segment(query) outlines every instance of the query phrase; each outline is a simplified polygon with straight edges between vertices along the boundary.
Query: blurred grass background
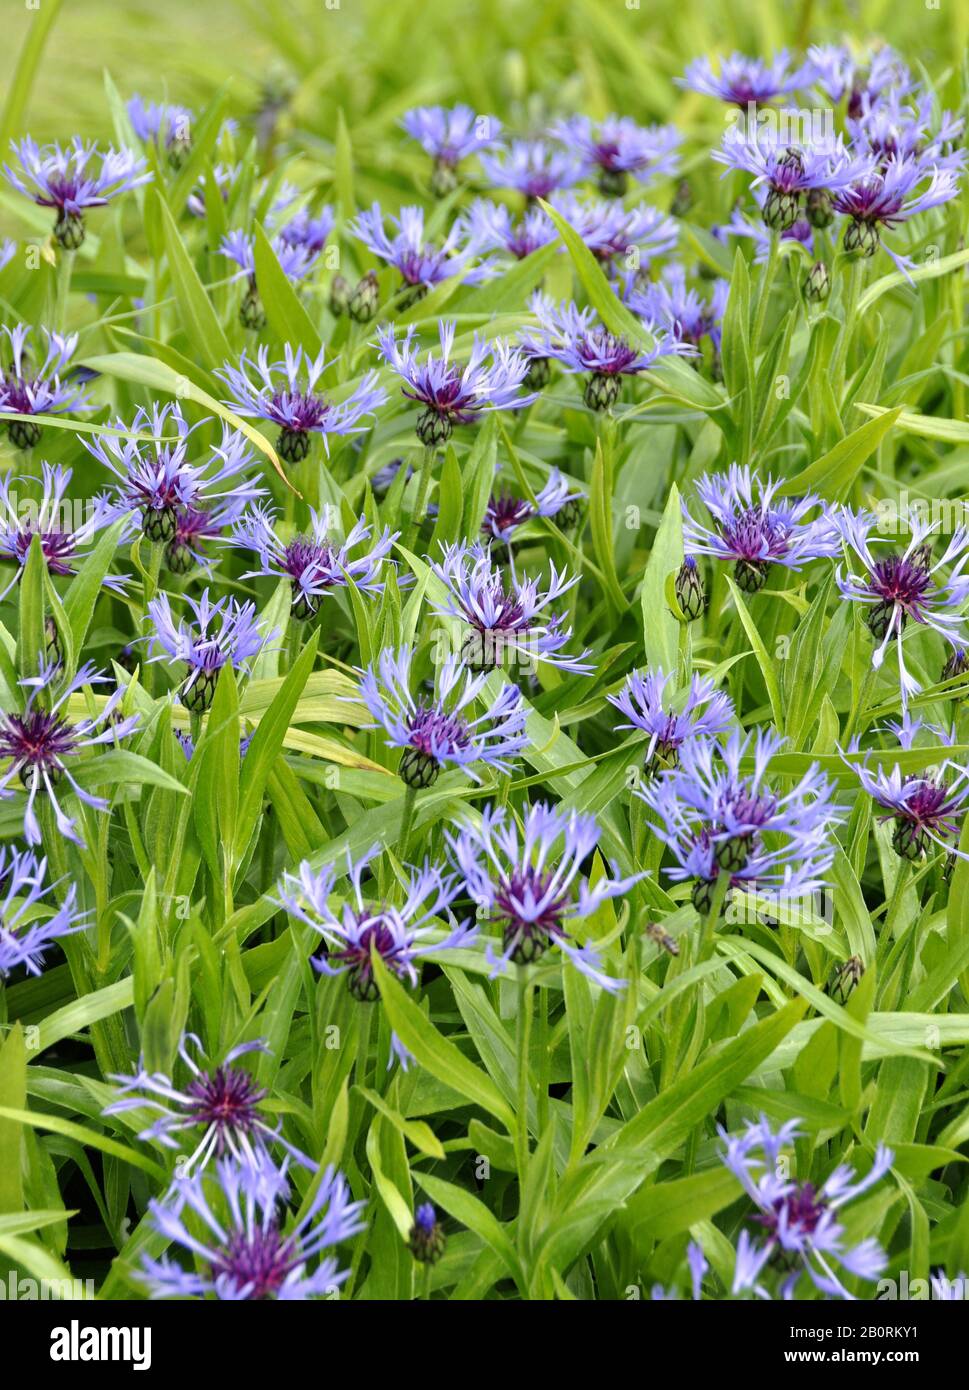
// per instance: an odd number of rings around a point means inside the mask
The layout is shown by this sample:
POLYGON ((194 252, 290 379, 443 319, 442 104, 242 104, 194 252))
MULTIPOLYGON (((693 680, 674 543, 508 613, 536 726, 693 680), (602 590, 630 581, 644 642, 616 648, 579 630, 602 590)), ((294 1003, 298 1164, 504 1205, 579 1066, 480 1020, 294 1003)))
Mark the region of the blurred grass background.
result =
POLYGON ((375 113, 397 93, 406 94, 405 106, 416 99, 467 99, 483 110, 527 106, 526 94, 539 95, 550 105, 617 106, 633 115, 670 118, 670 106, 685 99, 670 92, 670 80, 692 56, 737 48, 766 55, 780 47, 847 38, 861 42, 879 38, 900 47, 907 62, 934 72, 964 62, 969 23, 968 0, 867 0, 863 3, 813 3, 809 0, 752 0, 742 5, 712 0, 451 0, 445 5, 413 0, 123 0, 1 0, 4 26, 0 60, 0 93, 10 91, 29 29, 56 12, 20 126, 44 141, 76 131, 89 136, 111 134, 101 79, 106 67, 125 96, 134 91, 198 106, 227 80, 238 115, 250 108, 271 69, 286 66, 298 80, 297 114, 321 132, 338 104, 354 114, 375 113))

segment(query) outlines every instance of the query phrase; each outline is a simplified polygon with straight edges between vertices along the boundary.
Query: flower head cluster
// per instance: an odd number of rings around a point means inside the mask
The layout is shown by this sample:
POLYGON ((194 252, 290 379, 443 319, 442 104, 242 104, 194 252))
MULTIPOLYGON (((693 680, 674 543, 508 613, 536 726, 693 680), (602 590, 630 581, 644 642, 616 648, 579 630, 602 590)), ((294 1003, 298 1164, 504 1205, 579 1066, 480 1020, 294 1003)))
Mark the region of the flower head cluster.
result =
POLYGON ((779 1165, 781 1151, 802 1135, 799 1119, 786 1122, 774 1132, 765 1117, 736 1136, 720 1130, 725 1147, 723 1163, 738 1179, 757 1211, 752 1219, 764 1232, 759 1239, 742 1232, 743 1259, 737 1258, 745 1273, 744 1284, 751 1288, 769 1261, 783 1261, 790 1271, 783 1283, 783 1297, 790 1297, 804 1272, 827 1298, 852 1298, 842 1281, 845 1274, 867 1280, 875 1279, 885 1266, 887 1258, 876 1240, 870 1237, 849 1245, 838 1210, 877 1184, 891 1168, 895 1155, 885 1145, 878 1145, 866 1176, 857 1179, 850 1166, 838 1165, 820 1186, 788 1178, 779 1165))
POLYGON ((434 162, 431 184, 432 192, 440 198, 457 188, 457 170, 462 161, 496 144, 501 131, 501 123, 496 117, 479 115, 467 105, 459 104, 451 108, 428 106, 413 108, 404 114, 401 124, 410 136, 418 142, 434 162))
POLYGON ((380 331, 378 335, 380 353, 403 381, 402 393, 422 406, 417 425, 418 436, 425 445, 432 446, 446 442, 456 425, 474 423, 485 410, 521 408, 531 403, 535 396, 519 394, 529 369, 525 355, 499 338, 487 343, 475 336, 467 363, 463 366, 453 360, 455 322, 442 320, 439 326, 440 357, 429 351, 422 361, 414 344, 415 328, 410 326, 399 343, 392 323, 380 331))
POLYGON ((81 439, 82 444, 115 477, 106 515, 111 521, 123 516, 140 515, 142 531, 150 541, 171 546, 176 539, 180 518, 186 513, 199 514, 215 511, 223 526, 228 515, 239 515, 245 505, 265 493, 248 471, 254 459, 242 433, 223 425, 221 443, 211 446, 201 461, 190 460, 193 433, 211 421, 189 426, 178 403, 152 407, 151 412, 139 407, 130 425, 116 420, 112 432, 81 439))
POLYGON ((530 664, 543 661, 572 672, 587 675, 592 669, 586 661, 588 650, 574 658, 563 651, 571 636, 571 628, 563 628, 561 616, 545 611, 578 582, 579 576, 569 577, 551 562, 548 588, 541 588, 538 580, 512 578, 507 586, 499 568, 493 564, 489 548, 479 543, 446 545, 442 560, 431 565, 432 571, 446 588, 446 598, 437 613, 460 619, 469 629, 463 645, 462 658, 471 668, 488 670, 500 665, 506 656, 514 662, 530 664))
POLYGON ((831 102, 838 104, 845 100, 847 118, 856 118, 863 108, 876 106, 883 93, 891 86, 907 91, 913 86, 908 69, 899 56, 889 47, 882 47, 867 55, 857 55, 845 45, 814 45, 808 51, 811 84, 817 86, 831 102))
POLYGON ((643 875, 615 879, 602 875, 591 885, 582 873, 582 865, 597 848, 600 832, 594 817, 536 802, 526 810, 522 825, 503 807, 484 806, 479 821, 466 823, 457 834, 445 833, 451 855, 479 909, 501 930, 501 945, 497 954, 490 942, 485 953, 496 975, 510 963, 527 966, 556 945, 573 965, 606 990, 616 991, 625 983, 605 974, 594 945, 579 946, 569 934, 576 922, 591 917, 606 900, 622 895, 643 875))
POLYGON ((212 703, 220 672, 227 664, 238 670, 246 670, 250 661, 278 634, 265 631, 264 624, 257 618, 255 605, 226 597, 212 602, 207 588, 199 600, 186 596, 193 620, 189 622, 183 617, 176 622, 168 594, 162 592, 149 602, 148 608, 153 628, 150 645, 157 650, 150 660, 172 659, 186 664, 187 673, 179 689, 181 703, 193 714, 203 714, 212 703))
POLYGON ((737 53, 721 60, 717 71, 708 57, 698 58, 689 65, 683 77, 676 80, 679 85, 703 94, 713 96, 724 102, 744 109, 751 105, 766 104, 802 88, 811 77, 813 70, 810 65, 792 66, 790 56, 782 50, 769 63, 737 53))
POLYGON ((518 190, 529 200, 547 199, 552 192, 573 186, 581 176, 581 165, 572 153, 557 149, 545 140, 514 140, 506 150, 492 155, 481 155, 481 165, 492 187, 518 190))
POLYGON ((634 258, 639 269, 646 269, 652 260, 672 250, 676 245, 679 235, 679 226, 674 219, 645 203, 627 209, 619 199, 580 198, 570 194, 552 198, 552 205, 569 223, 596 258, 609 268, 619 259, 627 263, 634 258))
POLYGON ((58 663, 41 661, 37 675, 20 681, 27 693, 22 709, 0 713, 0 760, 10 759, 0 778, 0 796, 13 796, 11 784, 16 777, 27 794, 24 815, 24 835, 28 845, 40 845, 42 836, 36 806, 38 796, 45 796, 53 811, 59 835, 83 845, 76 821, 62 808, 55 789, 62 781, 86 805, 98 810, 107 810, 110 802, 85 790, 70 768, 85 749, 121 741, 135 730, 140 716, 115 717, 125 691, 117 687, 97 713, 71 722, 65 708, 72 695, 83 688, 108 680, 89 662, 57 691, 58 663))
POLYGON ((163 1200, 151 1199, 148 1218, 156 1231, 181 1248, 192 1258, 188 1270, 169 1257, 142 1256, 141 1275, 153 1299, 213 1297, 229 1301, 304 1300, 332 1296, 349 1275, 327 1251, 361 1231, 363 1203, 352 1201, 345 1179, 331 1167, 324 1169, 299 1217, 287 1222, 289 1188, 286 1162, 277 1170, 267 1163, 257 1167, 223 1158, 212 1173, 198 1171, 191 1177, 175 1182, 163 1200))
POLYGON ((47 862, 28 851, 21 852, 3 845, 0 849, 0 981, 21 966, 30 974, 39 975, 42 970, 45 952, 62 938, 82 930, 88 925, 88 914, 78 911, 76 885, 70 884, 65 891, 62 902, 56 907, 44 901, 53 889, 47 882, 47 862))
POLYGON ((534 501, 516 496, 507 489, 492 494, 486 507, 482 530, 496 541, 509 545, 516 531, 535 517, 561 517, 564 524, 571 524, 584 494, 570 492, 568 483, 556 469, 552 469, 546 483, 534 497, 534 501))
POLYGON ((450 656, 436 668, 434 693, 414 695, 411 684, 412 651, 383 649, 375 665, 361 671, 361 696, 375 722, 374 727, 382 727, 387 743, 403 750, 398 772, 407 785, 418 788, 433 785, 442 769, 454 765, 473 780, 481 781, 472 765, 479 762, 507 774, 511 759, 527 745, 524 704, 518 687, 506 683, 482 714, 472 718, 470 707, 481 695, 490 672, 470 673, 457 657, 450 656))
MULTIPOLYGON (((10 349, 10 362, 0 366, 0 415, 54 415, 84 408, 89 404, 81 383, 63 380, 61 374, 76 351, 78 339, 76 334, 65 336, 45 330, 47 343, 42 360, 31 353, 29 344, 30 330, 24 323, 13 327, 3 326, 10 349)), ((40 441, 42 427, 32 420, 11 420, 8 427, 12 443, 19 449, 31 448, 40 441)))
POLYGON ((422 867, 411 869, 403 888, 403 900, 400 904, 368 902, 362 879, 371 862, 380 852, 380 846, 375 846, 355 862, 348 853, 346 866, 353 894, 335 909, 330 906, 338 875, 333 864, 316 871, 304 860, 295 874, 285 874, 281 884, 279 901, 289 914, 313 928, 322 938, 322 953, 312 961, 316 969, 327 976, 345 976, 350 993, 361 1002, 373 1002, 380 996, 371 957, 374 951, 390 972, 413 987, 418 983, 417 963, 426 955, 471 944, 477 931, 473 924, 455 923, 449 907, 461 888, 458 878, 425 861, 422 867), (443 930, 435 923, 446 914, 451 918, 451 930, 443 930))
MULTIPOLYGON (((50 576, 73 577, 77 563, 85 558, 85 548, 113 519, 113 507, 104 499, 95 499, 84 505, 88 514, 79 526, 75 524, 74 513, 75 505, 65 497, 73 471, 43 462, 41 467, 42 495, 37 503, 17 496, 16 485, 21 483, 26 493, 33 480, 0 476, 0 559, 12 560, 17 565, 12 578, 0 594, 4 598, 22 575, 35 537, 39 539, 42 556, 50 576)), ((107 575, 103 582, 110 590, 122 592, 127 582, 126 577, 107 575)))
POLYGON ((275 514, 257 506, 241 518, 234 528, 233 544, 255 552, 260 566, 245 573, 243 579, 262 574, 290 579, 292 589, 292 616, 302 621, 315 616, 324 597, 334 589, 351 583, 363 593, 379 593, 383 588, 381 576, 386 558, 399 534, 386 528, 370 547, 355 555, 350 554, 371 539, 371 527, 361 517, 341 541, 333 540, 330 514, 311 511, 310 529, 296 534, 286 543, 277 534, 275 514))
POLYGON ((606 697, 628 720, 616 727, 643 731, 649 738, 643 768, 647 776, 677 766, 681 747, 690 739, 714 737, 726 732, 734 716, 733 704, 728 695, 717 690, 711 681, 694 675, 685 696, 671 699, 667 694, 672 677, 659 668, 652 672, 633 672, 626 680, 620 691, 606 697))
MULTIPOLYGON (((962 821, 969 803, 969 768, 950 758, 943 758, 930 772, 923 770, 905 772, 896 760, 886 769, 875 756, 876 768, 869 766, 872 756, 869 752, 863 763, 849 762, 850 769, 866 792, 885 813, 881 820, 893 822, 892 845, 899 857, 913 862, 923 860, 933 844, 950 854, 967 857, 956 848, 960 837, 962 821)), ((888 721, 888 728, 896 734, 901 750, 914 748, 917 735, 923 729, 930 735, 936 747, 952 743, 953 735, 944 729, 906 715, 901 722, 888 721)), ((858 752, 856 739, 851 746, 851 752, 858 752)))
POLYGON ((40 147, 30 136, 12 144, 19 167, 4 166, 6 177, 13 187, 38 205, 56 210, 54 237, 63 248, 74 250, 82 244, 85 234, 83 215, 87 209, 105 205, 120 194, 150 181, 153 176, 146 168, 146 161, 127 149, 100 151, 95 144, 86 144, 77 136, 65 149, 56 144, 40 147))
MULTIPOLYGON (((893 156, 879 169, 874 170, 831 196, 833 209, 851 219, 844 235, 844 250, 863 256, 873 256, 880 243, 881 228, 892 230, 919 213, 943 204, 958 196, 958 172, 951 167, 926 169, 920 161, 893 156)), ((912 262, 886 246, 886 251, 901 271, 907 273, 912 262)))
POLYGON ((623 377, 645 374, 664 357, 673 355, 688 356, 695 351, 688 343, 679 341, 671 334, 651 325, 644 326, 654 340, 651 348, 631 344, 598 322, 591 308, 578 309, 573 302, 556 306, 546 295, 535 294, 530 305, 538 320, 538 330, 526 332, 521 339, 524 349, 531 357, 557 360, 570 373, 588 375, 583 397, 589 409, 608 410, 618 400, 623 377))
POLYGON ((962 610, 969 595, 969 576, 964 571, 969 558, 969 532, 962 528, 953 533, 938 560, 933 557, 931 540, 936 526, 913 510, 906 520, 911 540, 901 552, 890 536, 876 535, 879 523, 875 514, 842 508, 835 521, 849 559, 860 561, 860 573, 840 566, 835 577, 842 597, 866 607, 865 621, 877 643, 872 659, 875 670, 882 666, 890 642, 897 647, 903 709, 907 707, 909 697, 920 690, 919 682, 908 670, 903 657, 902 636, 910 622, 934 630, 954 648, 964 645, 962 610))
POLYGON ((767 581, 772 564, 797 571, 813 559, 836 556, 840 543, 837 528, 818 497, 812 495, 791 499, 776 497, 782 480, 761 479, 757 472, 733 463, 727 473, 706 475, 697 482, 697 493, 714 520, 711 528, 694 521, 684 502, 684 541, 691 552, 733 562, 736 582, 747 593, 757 592, 767 581), (809 520, 811 512, 819 513, 809 520))
POLYGON ((480 251, 493 250, 503 252, 517 260, 523 259, 541 247, 554 241, 558 236, 558 232, 545 210, 537 206, 528 208, 522 217, 516 221, 507 206, 478 198, 472 205, 468 214, 471 239, 480 251))
POLYGON ((469 225, 463 217, 456 220, 449 234, 439 247, 425 240, 424 211, 420 206, 402 207, 399 217, 388 218, 394 230, 390 236, 385 229, 385 216, 376 202, 371 210, 360 213, 348 228, 373 254, 397 270, 401 276, 403 295, 398 304, 401 310, 411 307, 435 285, 460 274, 468 284, 477 283, 487 275, 484 266, 472 267, 470 263, 478 251, 477 244, 469 238, 469 225))
POLYGON ((787 232, 798 220, 802 211, 802 195, 808 195, 807 213, 812 225, 823 226, 830 222, 834 195, 868 174, 872 166, 871 156, 851 154, 840 138, 790 142, 747 123, 741 123, 725 131, 721 149, 714 152, 714 158, 731 169, 738 169, 754 175, 754 187, 761 186, 767 190, 761 209, 763 221, 774 232, 787 232))
POLYGON ((134 94, 127 103, 127 113, 133 129, 138 139, 145 143, 152 142, 165 151, 173 168, 180 168, 187 158, 191 147, 191 130, 194 119, 192 111, 185 106, 163 103, 147 102, 138 94, 134 94))
POLYGON ((103 1113, 110 1115, 146 1110, 157 1115, 138 1135, 139 1139, 156 1141, 172 1152, 180 1151, 185 1134, 201 1132, 195 1148, 179 1165, 180 1181, 188 1178, 193 1171, 227 1155, 257 1170, 268 1160, 268 1148, 278 1146, 309 1169, 316 1166, 282 1137, 279 1126, 270 1125, 261 1106, 267 1094, 245 1067, 234 1064, 249 1053, 268 1051, 265 1041, 246 1042, 230 1048, 219 1065, 207 1070, 198 1061, 204 1051, 197 1035, 186 1032, 179 1042, 178 1054, 190 1078, 180 1088, 169 1074, 146 1071, 143 1060, 133 1075, 112 1075, 110 1079, 119 1085, 119 1098, 109 1103, 103 1113))
POLYGON ((626 193, 629 173, 643 183, 656 176, 674 174, 678 164, 677 150, 684 137, 671 125, 641 127, 629 117, 610 116, 597 124, 585 116, 578 115, 554 125, 551 133, 569 149, 578 152, 582 162, 582 174, 597 173, 601 192, 606 196, 621 197, 626 193))
POLYGON ((722 320, 729 292, 729 282, 723 279, 715 280, 709 299, 705 299, 695 290, 687 286, 685 269, 676 263, 665 266, 659 279, 643 282, 639 275, 631 275, 626 284, 625 303, 647 323, 663 325, 679 341, 697 348, 704 338, 709 338, 715 349, 719 349, 722 320))
POLYGON ((660 817, 655 831, 673 853, 676 863, 666 871, 673 881, 693 881, 693 902, 699 912, 708 911, 720 873, 728 875, 728 888, 751 888, 759 894, 771 893, 794 899, 820 889, 836 850, 830 833, 841 817, 831 784, 813 766, 787 791, 776 790, 768 777, 771 759, 785 741, 769 730, 758 729, 755 736, 733 731, 724 745, 702 738, 689 739, 680 745, 678 765, 635 791, 660 817))
POLYGON ((215 372, 232 394, 226 403, 243 417, 265 419, 280 428, 278 445, 281 456, 289 463, 298 463, 308 455, 312 433, 321 435, 328 453, 330 435, 343 436, 364 428, 360 422, 384 403, 386 395, 378 386, 376 372, 366 373, 353 392, 335 405, 317 387, 326 365, 324 348, 313 360, 300 345, 294 350, 287 342, 282 360, 270 364, 267 347, 260 346, 254 363, 243 353, 238 368, 228 364, 215 372))

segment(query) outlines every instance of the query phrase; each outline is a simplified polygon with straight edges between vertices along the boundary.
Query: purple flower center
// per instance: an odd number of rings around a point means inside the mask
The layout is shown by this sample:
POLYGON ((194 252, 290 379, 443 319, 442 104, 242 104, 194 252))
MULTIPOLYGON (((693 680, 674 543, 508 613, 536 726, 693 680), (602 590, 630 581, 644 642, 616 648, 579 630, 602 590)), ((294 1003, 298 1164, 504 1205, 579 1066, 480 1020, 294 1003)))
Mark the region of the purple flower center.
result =
MULTIPOLYGON (((40 532, 42 551, 49 571, 54 574, 68 576, 75 573, 68 562, 75 554, 75 541, 72 534, 57 530, 40 532)), ((19 563, 25 564, 32 540, 35 533, 29 522, 17 533, 14 542, 19 563)))
POLYGON ((770 1210, 757 1213, 753 1219, 770 1231, 773 1236, 777 1235, 779 1226, 783 1225, 785 1232, 808 1238, 814 1234, 825 1212, 827 1204, 810 1182, 795 1186, 794 1191, 776 1199, 770 1210))
POLYGON ((276 1294, 288 1275, 300 1262, 298 1250, 290 1239, 283 1237, 275 1223, 265 1228, 253 1227, 247 1230, 233 1230, 225 1247, 214 1263, 213 1273, 226 1276, 238 1287, 250 1286, 249 1298, 256 1300, 272 1298, 276 1294))
POLYGON ((908 557, 891 554, 878 560, 872 567, 870 586, 872 593, 885 602, 896 605, 916 621, 925 622, 925 603, 931 593, 933 586, 932 577, 923 559, 914 555, 908 557))
POLYGON ((255 1128, 259 1120, 257 1106, 266 1094, 247 1070, 220 1065, 212 1074, 202 1072, 185 1086, 186 1094, 192 1097, 191 1115, 200 1125, 217 1127, 218 1133, 218 1153, 224 1150, 226 1131, 249 1133, 255 1128))
POLYGON ((504 492, 499 496, 490 498, 485 522, 481 528, 486 531, 493 531, 501 533, 514 530, 528 520, 532 514, 531 504, 525 499, 519 498, 504 492))
POLYGON ((330 413, 330 406, 321 396, 294 391, 284 391, 274 393, 269 409, 275 422, 287 429, 299 432, 307 432, 321 427, 330 413))
POLYGON ((466 723, 458 716, 448 713, 435 706, 419 702, 408 724, 410 746, 427 757, 435 760, 442 749, 464 750, 470 746, 470 738, 466 723))
POLYGON ((73 726, 59 716, 42 710, 35 710, 23 715, 11 714, 6 717, 6 726, 0 732, 0 757, 10 757, 15 761, 49 774, 59 772, 61 758, 76 751, 76 738, 73 726))
POLYGON ((786 555, 790 547, 789 530, 781 521, 770 513, 756 508, 748 508, 723 526, 723 539, 737 557, 749 561, 775 560, 786 555))
POLYGON ((294 581, 298 581, 307 570, 313 568, 320 572, 318 576, 321 582, 326 583, 332 582, 328 575, 336 572, 337 564, 334 552, 328 543, 317 543, 304 536, 298 536, 286 547, 283 567, 285 571, 294 581))
MULTIPOLYGON (((609 333, 598 333, 594 335, 583 336, 577 343, 577 355, 588 363, 591 370, 604 375, 617 375, 627 372, 640 354, 621 338, 609 333)), ((606 255, 612 254, 611 249, 606 255)))

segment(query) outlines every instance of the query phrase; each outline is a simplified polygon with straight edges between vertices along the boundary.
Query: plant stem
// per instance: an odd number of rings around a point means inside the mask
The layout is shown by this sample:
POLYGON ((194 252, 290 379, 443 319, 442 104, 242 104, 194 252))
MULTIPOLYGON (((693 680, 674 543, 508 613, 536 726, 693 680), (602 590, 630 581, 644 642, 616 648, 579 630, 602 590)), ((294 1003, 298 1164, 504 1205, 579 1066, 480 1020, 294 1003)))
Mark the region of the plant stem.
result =
POLYGON ((844 293, 844 319, 836 347, 831 369, 831 373, 836 399, 840 407, 844 386, 848 350, 855 331, 855 316, 864 270, 863 261, 859 258, 855 258, 850 267, 844 293))
POLYGON ((404 793, 398 849, 400 858, 403 862, 407 862, 408 843, 413 823, 416 805, 417 787, 407 786, 404 793))
POLYGON ((721 870, 717 876, 710 908, 702 924, 697 955, 697 964, 702 963, 711 957, 713 953, 715 932, 720 920, 730 881, 730 874, 721 870))
POLYGON ((417 496, 411 521, 407 534, 407 547, 412 549, 416 540, 425 517, 427 500, 433 466, 436 455, 436 446, 424 446, 419 475, 417 496))
POLYGON ((516 1037, 518 1072, 517 1087, 516 1141, 520 1190, 524 1188, 529 1156, 528 1108, 529 1090, 529 1063, 534 987, 531 981, 529 966, 518 966, 518 1002, 516 1024, 516 1037))
POLYGON ((855 731, 857 725, 867 708, 875 677, 875 670, 873 665, 869 665, 866 675, 859 691, 857 700, 851 709, 843 737, 846 744, 855 731))
POLYGON ((62 334, 66 333, 69 300, 74 261, 76 252, 71 250, 61 249, 58 260, 56 291, 56 298, 54 319, 57 331, 62 334))
POLYGON ((764 325, 771 288, 775 277, 778 262, 780 238, 779 233, 772 231, 770 235, 768 258, 764 268, 760 283, 754 322, 750 344, 751 360, 755 362, 764 325))

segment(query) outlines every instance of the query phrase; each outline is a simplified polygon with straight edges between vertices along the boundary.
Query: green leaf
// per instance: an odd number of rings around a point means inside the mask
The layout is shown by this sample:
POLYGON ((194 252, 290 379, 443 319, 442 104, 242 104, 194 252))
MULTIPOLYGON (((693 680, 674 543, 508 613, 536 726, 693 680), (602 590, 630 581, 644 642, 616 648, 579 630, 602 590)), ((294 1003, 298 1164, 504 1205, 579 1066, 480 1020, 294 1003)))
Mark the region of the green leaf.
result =
POLYGON ((220 365, 232 358, 231 348, 206 292, 192 262, 170 210, 156 189, 149 189, 147 200, 154 199, 161 222, 169 270, 182 324, 190 343, 204 364, 220 365))
POLYGON ((270 326, 283 341, 295 346, 300 345, 313 360, 319 355, 322 339, 288 278, 282 269, 275 252, 261 224, 255 223, 254 261, 258 290, 270 326))
POLYGON ((471 1062, 435 1028, 426 1016, 408 996, 404 988, 387 969, 376 951, 373 956, 373 965, 381 999, 393 1029, 405 1047, 430 1073, 465 1097, 469 1102, 479 1105, 504 1124, 510 1135, 514 1133, 514 1117, 511 1109, 489 1076, 471 1062))

